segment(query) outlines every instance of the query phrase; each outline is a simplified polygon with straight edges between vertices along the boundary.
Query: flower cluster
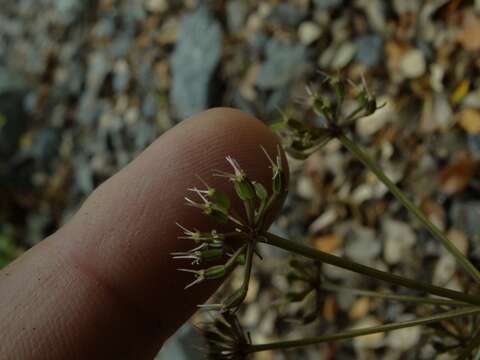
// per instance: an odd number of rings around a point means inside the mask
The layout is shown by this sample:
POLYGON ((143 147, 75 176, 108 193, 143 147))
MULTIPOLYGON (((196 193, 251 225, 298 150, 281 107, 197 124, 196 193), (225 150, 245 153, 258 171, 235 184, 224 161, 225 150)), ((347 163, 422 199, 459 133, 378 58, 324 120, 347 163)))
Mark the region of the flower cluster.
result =
POLYGON ((282 120, 271 126, 283 138, 286 151, 293 157, 300 159, 304 159, 323 146, 330 140, 338 135, 341 130, 347 127, 358 119, 372 114, 384 105, 378 106, 376 98, 367 87, 364 79, 362 77, 362 85, 357 85, 346 79, 336 76, 332 77, 326 76, 324 83, 328 91, 326 95, 307 87, 307 102, 309 106, 315 114, 325 121, 325 126, 319 127, 294 119, 282 112, 282 120), (352 94, 356 105, 351 112, 346 114, 342 111, 344 107, 342 106, 347 95, 352 94))
POLYGON ((233 208, 231 200, 227 195, 212 187, 199 177, 205 188, 194 187, 187 190, 195 196, 185 197, 187 205, 200 209, 203 214, 214 219, 221 224, 229 223, 233 227, 234 231, 227 233, 221 233, 215 230, 204 232, 195 229, 191 230, 177 223, 183 232, 179 238, 194 241, 195 245, 191 250, 171 253, 174 259, 191 261, 191 265, 211 265, 200 270, 182 268, 177 270, 194 274, 194 280, 185 287, 190 287, 208 280, 224 278, 239 265, 243 265, 245 271, 243 284, 231 294, 220 304, 200 305, 201 307, 220 310, 224 312, 235 311, 242 303, 247 293, 251 269, 254 255, 258 254, 257 241, 267 230, 266 216, 278 199, 284 196, 286 189, 286 175, 279 147, 276 155, 272 158, 266 150, 262 147, 270 165, 272 173, 270 193, 262 183, 251 179, 236 160, 227 155, 226 160, 232 168, 232 172, 217 171, 213 174, 227 179, 233 186, 236 196, 240 199, 244 206, 243 212, 233 208), (232 244, 234 238, 240 241, 240 246, 232 244))

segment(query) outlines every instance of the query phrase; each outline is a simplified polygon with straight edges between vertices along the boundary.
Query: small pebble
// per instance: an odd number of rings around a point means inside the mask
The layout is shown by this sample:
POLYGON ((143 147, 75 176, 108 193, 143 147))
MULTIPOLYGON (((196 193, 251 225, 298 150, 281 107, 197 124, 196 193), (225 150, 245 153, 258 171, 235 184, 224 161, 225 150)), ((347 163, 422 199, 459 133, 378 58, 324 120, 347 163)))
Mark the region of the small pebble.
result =
POLYGON ((308 45, 312 44, 314 42, 321 36, 322 32, 321 28, 315 23, 310 21, 306 21, 308 22, 303 22, 300 26, 298 31, 298 35, 300 40, 303 44, 308 45))
POLYGON ((331 66, 334 69, 339 69, 343 68, 347 65, 348 65, 355 55, 355 54, 357 50, 356 46, 352 43, 351 42, 347 42, 343 44, 342 44, 338 50, 337 50, 336 54, 333 59, 331 66))
MULTIPOLYGON (((383 346, 384 342, 385 333, 377 333, 363 336, 354 338, 354 345, 357 350, 368 349, 375 349, 383 346)), ((357 322, 353 328, 356 329, 372 327, 381 325, 381 322, 377 319, 373 317, 367 317, 357 322)))
POLYGON ((424 56, 422 52, 418 49, 414 49, 407 52, 402 58, 400 62, 400 67, 402 72, 405 77, 413 79, 417 78, 421 76, 425 73, 426 69, 426 61, 424 56))
POLYGON ((145 5, 146 9, 153 12, 162 13, 168 10, 169 5, 167 0, 145 0, 145 5))

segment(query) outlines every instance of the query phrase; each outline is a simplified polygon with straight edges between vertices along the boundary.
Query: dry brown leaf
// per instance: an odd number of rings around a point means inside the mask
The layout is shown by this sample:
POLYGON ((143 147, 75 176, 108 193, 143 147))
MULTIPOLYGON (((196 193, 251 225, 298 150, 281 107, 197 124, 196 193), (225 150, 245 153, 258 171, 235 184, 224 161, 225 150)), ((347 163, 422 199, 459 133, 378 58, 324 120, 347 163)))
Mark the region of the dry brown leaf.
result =
POLYGON ((325 235, 314 238, 313 243, 314 247, 318 250, 325 252, 331 253, 338 249, 343 243, 343 237, 337 234, 327 234, 329 235, 325 235))
POLYGON ((358 320, 366 316, 368 313, 370 309, 370 299, 367 297, 364 297, 357 299, 352 306, 349 312, 349 316, 351 320, 358 320))
POLYGON ((446 213, 444 208, 440 204, 435 201, 431 199, 426 199, 421 203, 421 208, 427 216, 429 220, 433 222, 435 225, 441 229, 445 229, 446 219, 446 213))
POLYGON ((472 177, 475 171, 476 166, 476 162, 469 158, 465 158, 454 164, 449 165, 441 171, 439 179, 440 187, 443 192, 448 194, 452 194, 460 192, 466 189, 469 184, 472 177))
POLYGON ((329 295, 325 300, 323 310, 323 315, 326 320, 330 322, 334 322, 337 314, 338 308, 335 296, 333 295, 329 295))

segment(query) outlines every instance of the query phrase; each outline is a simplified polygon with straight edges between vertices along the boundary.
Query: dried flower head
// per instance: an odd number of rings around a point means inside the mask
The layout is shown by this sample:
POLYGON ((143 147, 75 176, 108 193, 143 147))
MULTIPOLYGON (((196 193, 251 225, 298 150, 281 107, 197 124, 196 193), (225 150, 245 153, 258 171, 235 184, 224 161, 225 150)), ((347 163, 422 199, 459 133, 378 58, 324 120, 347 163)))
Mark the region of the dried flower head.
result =
POLYGON ((369 90, 363 77, 361 85, 357 85, 348 79, 338 75, 330 76, 324 73, 320 73, 325 77, 322 83, 327 85, 321 87, 327 91, 322 92, 315 90, 310 86, 306 87, 307 99, 307 105, 316 115, 325 121, 325 126, 315 126, 303 121, 300 121, 287 116, 282 112, 282 116, 281 121, 275 123, 272 127, 282 138, 286 150, 293 158, 304 159, 323 146, 330 140, 335 137, 349 126, 355 121, 362 117, 370 115, 386 104, 378 106, 375 95, 369 90), (349 114, 345 114, 343 104, 349 94, 353 94, 355 101, 357 105, 349 114), (349 93, 348 88, 353 89, 349 93))
POLYGON ((207 343, 208 349, 208 358, 214 360, 241 360, 246 359, 246 355, 244 351, 250 342, 245 335, 237 317, 233 314, 228 312, 218 316, 213 322, 208 324, 205 328, 201 330, 207 343))

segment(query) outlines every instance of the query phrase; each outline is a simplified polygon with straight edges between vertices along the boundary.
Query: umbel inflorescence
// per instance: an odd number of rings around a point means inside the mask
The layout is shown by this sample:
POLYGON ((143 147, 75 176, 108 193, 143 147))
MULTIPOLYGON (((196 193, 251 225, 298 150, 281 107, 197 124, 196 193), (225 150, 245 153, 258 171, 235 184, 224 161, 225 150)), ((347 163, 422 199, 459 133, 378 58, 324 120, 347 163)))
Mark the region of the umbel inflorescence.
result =
POLYGON ((244 299, 247 293, 253 257, 258 254, 257 243, 262 240, 267 229, 266 216, 279 198, 283 197, 286 191, 286 176, 283 166, 280 148, 273 160, 266 150, 262 147, 263 151, 269 162, 272 173, 270 193, 265 185, 250 178, 237 161, 228 155, 226 159, 233 172, 215 172, 214 176, 226 178, 233 186, 234 192, 244 205, 241 211, 232 207, 232 202, 227 195, 212 187, 202 180, 204 188, 200 189, 196 187, 188 189, 192 195, 185 198, 187 205, 197 208, 205 214, 222 224, 229 223, 234 230, 225 234, 215 230, 204 232, 188 229, 179 223, 178 225, 183 231, 182 239, 189 239, 194 241, 195 247, 186 252, 176 252, 172 254, 175 259, 184 259, 191 260, 193 265, 207 265, 217 263, 200 270, 186 269, 182 268, 178 270, 194 274, 194 280, 185 287, 188 288, 204 281, 222 278, 228 275, 238 266, 245 266, 245 276, 242 286, 236 290, 220 304, 213 304, 202 306, 212 309, 217 309, 223 312, 237 309, 244 299), (217 264, 225 259, 224 264, 217 264), (236 242, 235 248, 232 239, 236 242))
MULTIPOLYGON (((369 91, 364 80, 359 86, 336 75, 325 79, 320 90, 307 89, 307 101, 312 111, 323 120, 323 126, 315 126, 283 114, 281 121, 271 126, 282 138, 284 150, 295 158, 304 159, 333 139, 337 139, 360 161, 379 178, 396 198, 451 254, 470 279, 463 291, 453 290, 380 270, 328 253, 310 247, 299 241, 292 241, 268 232, 269 216, 274 205, 286 195, 286 175, 280 148, 273 157, 262 147, 272 172, 271 182, 268 186, 252 179, 235 159, 226 157, 232 172, 217 172, 213 175, 224 178, 233 186, 235 195, 240 200, 241 208, 237 208, 228 196, 200 179, 204 187, 188 189, 190 194, 185 198, 187 206, 192 206, 221 224, 229 224, 232 231, 222 232, 215 230, 203 232, 178 224, 184 234, 179 237, 195 243, 190 251, 172 253, 175 259, 187 261, 196 266, 202 266, 202 270, 183 268, 178 270, 192 273, 193 279, 185 288, 210 280, 226 278, 236 267, 243 267, 243 280, 241 285, 218 304, 198 305, 205 309, 217 311, 217 318, 202 330, 208 346, 207 356, 211 359, 243 359, 251 353, 275 349, 284 349, 347 339, 370 334, 421 325, 430 327, 431 340, 438 352, 447 351, 462 359, 469 359, 480 346, 480 293, 480 272, 470 261, 386 175, 372 158, 352 140, 349 131, 355 121, 362 117, 370 115, 379 109, 375 96, 369 91), (300 292, 290 292, 284 296, 290 302, 302 302, 309 293, 320 299, 326 291, 347 292, 353 295, 368 296, 385 300, 408 302, 420 307, 426 307, 416 319, 360 329, 348 329, 332 334, 322 334, 315 337, 261 344, 254 344, 242 328, 236 314, 247 295, 254 256, 261 258, 257 246, 261 242, 313 260, 308 262, 295 259, 290 261, 291 270, 287 274, 287 282, 302 282, 304 290, 300 292), (388 284, 405 288, 416 293, 406 295, 393 292, 378 292, 353 288, 336 283, 329 283, 321 273, 321 264, 328 264, 361 274, 388 284), (355 105, 351 110, 344 110, 344 101, 348 96, 355 105)), ((314 320, 320 313, 317 309, 304 315, 304 323, 314 320)))

